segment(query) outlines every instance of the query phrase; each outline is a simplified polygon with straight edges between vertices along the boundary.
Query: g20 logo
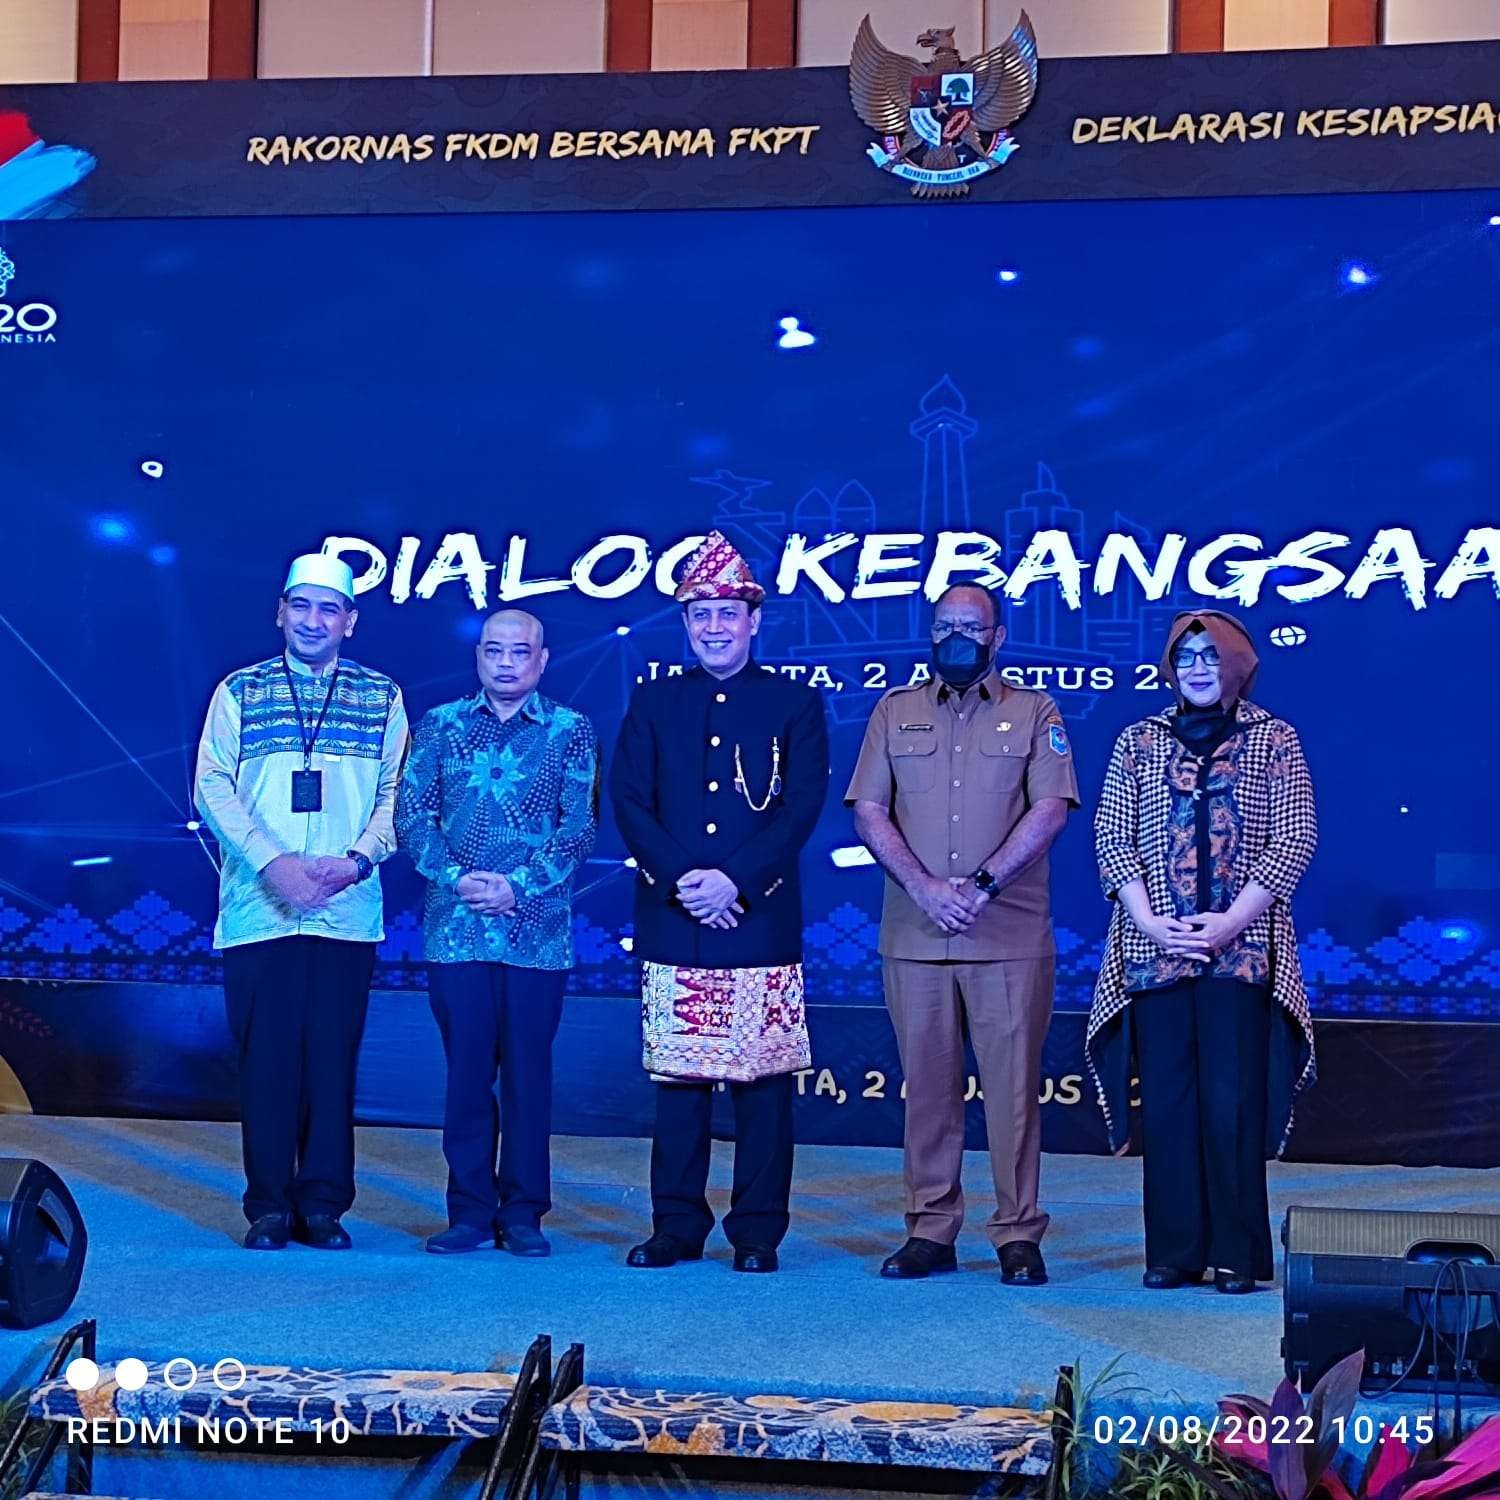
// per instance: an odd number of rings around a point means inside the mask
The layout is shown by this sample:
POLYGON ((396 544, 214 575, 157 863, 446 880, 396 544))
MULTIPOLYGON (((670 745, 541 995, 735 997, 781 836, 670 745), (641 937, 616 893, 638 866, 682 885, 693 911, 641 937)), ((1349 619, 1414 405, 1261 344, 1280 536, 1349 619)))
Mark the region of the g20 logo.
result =
POLYGON ((56 343, 55 329, 59 321, 57 309, 48 303, 34 301, 21 304, 13 304, 5 300, 11 283, 17 274, 15 264, 0 248, 0 345, 56 343))
POLYGON ((0 302, 0 344, 56 342, 54 330, 58 322, 58 311, 48 303, 34 302, 14 306, 7 302, 0 302))

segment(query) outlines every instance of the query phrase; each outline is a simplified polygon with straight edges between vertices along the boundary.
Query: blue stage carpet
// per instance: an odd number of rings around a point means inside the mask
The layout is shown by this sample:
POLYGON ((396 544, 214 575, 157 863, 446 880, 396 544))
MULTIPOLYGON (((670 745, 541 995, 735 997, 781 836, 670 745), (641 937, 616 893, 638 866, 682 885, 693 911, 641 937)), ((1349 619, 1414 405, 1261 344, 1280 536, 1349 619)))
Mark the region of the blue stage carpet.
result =
MULTIPOLYGON (((1139 1161, 1049 1156, 1042 1184, 1054 1225, 1045 1245, 1053 1284, 1035 1291, 1003 1287, 985 1237, 973 1227, 960 1240, 961 1272, 924 1283, 881 1282, 876 1267, 900 1239, 900 1153, 879 1148, 809 1147, 799 1152, 792 1227, 779 1276, 735 1276, 717 1234, 705 1262, 652 1273, 625 1268, 623 1252, 649 1228, 646 1141, 557 1138, 551 1259, 525 1262, 494 1251, 443 1259, 422 1253, 423 1236, 442 1226, 442 1161, 436 1132, 369 1128, 359 1134, 359 1198, 347 1221, 356 1242, 352 1254, 242 1252, 237 1126, 14 1116, 0 1120, 0 1152, 43 1159, 63 1174, 82 1206, 92 1243, 75 1315, 99 1319, 101 1364, 129 1355, 349 1367, 511 1368, 536 1332, 585 1343, 591 1379, 657 1387, 1039 1404, 1050 1398, 1058 1365, 1081 1360, 1088 1375, 1114 1357, 1153 1408, 1207 1411, 1228 1390, 1269 1394, 1279 1377, 1280 1292, 1228 1299, 1207 1289, 1155 1295, 1140 1288, 1139 1161)), ((1272 1165, 1273 1212, 1291 1203, 1492 1210, 1495 1174, 1471 1170, 1295 1166, 1272 1165)), ((62 1326, 0 1334, 0 1396, 31 1377, 62 1326)), ((965 1165, 976 1226, 985 1216, 986 1161, 975 1155, 965 1165)), ((727 1191, 728 1147, 715 1150, 714 1206, 722 1212, 727 1191)))

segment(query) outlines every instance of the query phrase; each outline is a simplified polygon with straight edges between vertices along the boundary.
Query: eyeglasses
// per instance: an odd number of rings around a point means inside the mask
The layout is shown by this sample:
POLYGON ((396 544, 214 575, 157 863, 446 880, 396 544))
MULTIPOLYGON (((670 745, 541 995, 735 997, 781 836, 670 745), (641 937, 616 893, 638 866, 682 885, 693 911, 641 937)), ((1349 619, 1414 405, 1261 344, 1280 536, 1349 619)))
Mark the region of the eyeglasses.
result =
POLYGON ((945 621, 935 621, 931 628, 931 637, 934 642, 940 642, 956 632, 976 641, 982 641, 994 632, 995 626, 981 626, 970 622, 956 623, 945 621))
POLYGON ((1195 664, 1200 662, 1207 667, 1218 667, 1220 663, 1220 656, 1216 648, 1209 647, 1200 651, 1185 649, 1176 651, 1172 658, 1172 666, 1179 671, 1190 670, 1195 664))

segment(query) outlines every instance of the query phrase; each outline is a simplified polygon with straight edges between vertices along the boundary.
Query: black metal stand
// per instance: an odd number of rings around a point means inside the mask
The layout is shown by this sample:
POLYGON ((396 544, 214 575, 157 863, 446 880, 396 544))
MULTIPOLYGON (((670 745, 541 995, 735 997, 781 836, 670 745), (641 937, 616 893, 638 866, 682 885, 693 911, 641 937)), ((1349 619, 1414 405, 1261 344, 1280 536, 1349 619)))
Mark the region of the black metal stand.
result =
POLYGON ((540 1426, 546 1410, 567 1400, 584 1382, 584 1347, 576 1342, 561 1357, 544 1403, 539 1408, 524 1462, 512 1491, 507 1491, 507 1500, 548 1500, 555 1489, 560 1464, 568 1479, 568 1494, 576 1494, 578 1464, 567 1464, 567 1456, 551 1449, 543 1450, 540 1444, 540 1426))
POLYGON ((522 1363, 511 1398, 496 1437, 494 1452, 476 1500, 494 1500, 502 1473, 510 1471, 512 1477, 505 1490, 506 1500, 512 1500, 518 1473, 527 1450, 525 1444, 545 1400, 551 1381, 551 1341, 548 1335, 539 1335, 528 1349, 522 1363))
MULTIPOLYGON (((38 1384, 56 1379, 63 1370, 69 1355, 75 1346, 81 1344, 83 1358, 96 1359, 96 1320, 87 1319, 71 1327, 58 1342, 38 1384)), ((60 1423, 46 1423, 46 1434, 20 1488, 20 1493, 25 1494, 34 1490, 53 1459, 65 1430, 60 1423)), ((26 1439, 37 1419, 27 1411, 21 1416, 0 1458, 0 1487, 20 1461, 26 1439)), ((86 1436, 78 1448, 75 1462, 70 1463, 66 1482, 68 1494, 90 1494, 92 1486, 92 1444, 86 1436)))
POLYGON ((1060 1500, 1073 1446, 1076 1411, 1074 1404, 1075 1367, 1065 1366, 1059 1368, 1059 1376, 1054 1397, 1051 1430, 1053 1454, 1045 1485, 1045 1500, 1060 1500))

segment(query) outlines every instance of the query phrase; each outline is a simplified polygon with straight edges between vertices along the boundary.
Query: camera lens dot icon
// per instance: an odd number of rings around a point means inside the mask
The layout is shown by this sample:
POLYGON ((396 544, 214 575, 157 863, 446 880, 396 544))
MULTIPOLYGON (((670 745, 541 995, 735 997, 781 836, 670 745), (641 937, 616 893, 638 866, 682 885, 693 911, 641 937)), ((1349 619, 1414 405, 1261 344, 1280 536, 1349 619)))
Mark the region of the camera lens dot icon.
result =
POLYGON ((65 1379, 70 1388, 81 1393, 93 1390, 99 1384, 100 1374, 98 1365, 91 1359, 81 1357, 71 1360, 65 1371, 65 1379))
POLYGON ((128 1391, 137 1391, 145 1386, 148 1376, 147 1366, 139 1358, 129 1357, 119 1362, 115 1370, 116 1383, 122 1389, 128 1391))
POLYGON ((1306 629, 1298 625, 1282 625, 1272 629, 1269 634, 1269 639, 1273 645, 1284 648, 1300 646, 1306 643, 1308 636, 1306 629))

